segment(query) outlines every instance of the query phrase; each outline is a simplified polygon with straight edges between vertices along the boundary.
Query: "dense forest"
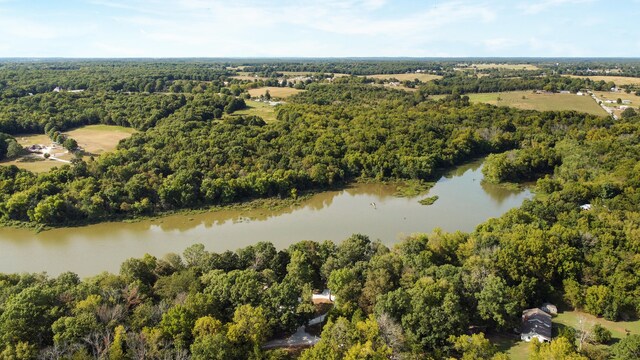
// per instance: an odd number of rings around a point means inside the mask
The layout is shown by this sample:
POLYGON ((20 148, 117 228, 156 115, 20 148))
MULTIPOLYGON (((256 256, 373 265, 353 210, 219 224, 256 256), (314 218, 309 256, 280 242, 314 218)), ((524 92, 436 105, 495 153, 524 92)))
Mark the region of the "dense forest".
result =
MULTIPOLYGON (((464 92, 479 91, 477 85, 502 86, 496 78, 447 77, 424 86, 448 88, 449 97, 436 101, 429 98, 430 90, 408 92, 372 86, 350 77, 331 83, 316 82, 305 85, 306 90, 276 108, 277 121, 267 123, 257 116, 231 116, 245 106, 243 82, 227 81, 228 64, 185 62, 151 64, 114 62, 20 65, 0 62, 0 156, 18 150, 13 135, 61 131, 88 124, 116 124, 140 130, 112 151, 91 159, 76 158, 69 164, 38 175, 14 166, 0 166, 0 215, 4 223, 59 226, 212 206, 268 197, 292 198, 305 191, 317 191, 361 179, 431 179, 441 170, 488 154, 484 168, 485 182, 535 182, 536 197, 499 218, 486 221, 470 233, 438 231, 409 236, 391 248, 358 233, 339 243, 303 241, 281 250, 264 241, 234 252, 210 253, 201 244, 158 259, 149 255, 124 261, 118 274, 105 273, 82 280, 70 272, 52 278, 44 274, 0 274, 0 358, 7 359, 463 359, 509 359, 489 340, 492 335, 510 333, 520 325, 522 310, 550 302, 614 321, 639 319, 640 311, 640 116, 633 115, 617 120, 575 112, 538 112, 470 103, 464 92), (292 334, 322 310, 329 311, 317 344, 301 352, 265 348, 267 341, 292 334), (329 288, 336 298, 330 309, 312 302, 312 292, 329 288), (86 90, 82 92, 53 92, 52 86, 86 90), (162 86, 145 90, 160 77, 166 77, 162 86)), ((535 345, 532 359, 633 359, 640 351, 640 335, 630 335, 613 345, 602 330, 593 328, 555 333, 553 342, 535 345)), ((527 86, 554 85, 559 89, 583 80, 550 77, 512 80, 527 86)), ((392 71, 414 64, 380 62, 377 72, 392 71)), ((283 71, 285 64, 255 64, 283 71)))
MULTIPOLYGON (((187 96, 142 95, 136 98, 147 105, 143 108, 123 94, 113 100, 90 97, 94 104, 103 104, 97 111, 85 97, 56 97, 61 116, 38 121, 38 108, 31 109, 30 123, 35 129, 47 120, 52 127, 66 128, 78 123, 102 122, 136 126, 141 129, 149 128, 120 143, 118 150, 90 161, 76 159, 71 166, 37 175, 10 167, 2 167, 0 177, 2 182, 0 213, 4 221, 22 221, 56 226, 70 223, 149 214, 170 210, 224 204, 258 197, 293 196, 300 191, 322 189, 359 178, 392 179, 429 179, 440 168, 451 166, 481 155, 503 151, 527 145, 527 140, 536 137, 551 144, 565 135, 554 130, 559 127, 567 129, 606 124, 607 120, 576 113, 534 113, 481 105, 471 105, 462 97, 432 103, 414 94, 363 85, 345 84, 316 84, 277 110, 279 121, 273 123, 219 120, 221 109, 231 112, 245 105, 242 99, 208 93, 187 96), (132 117, 117 116, 127 111, 128 107, 133 108, 132 117), (93 110, 95 117, 86 118, 84 114, 93 110)), ((18 116, 10 118, 7 132, 25 122, 18 116)), ((29 106, 12 106, 18 114, 29 106)), ((41 117, 47 119, 46 106, 41 117)))

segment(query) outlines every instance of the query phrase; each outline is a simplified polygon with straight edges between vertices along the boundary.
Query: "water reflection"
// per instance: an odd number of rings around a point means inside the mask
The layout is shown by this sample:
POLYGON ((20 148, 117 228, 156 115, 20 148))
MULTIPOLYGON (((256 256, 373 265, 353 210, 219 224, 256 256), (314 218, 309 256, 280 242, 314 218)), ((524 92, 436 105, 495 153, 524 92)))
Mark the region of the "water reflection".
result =
POLYGON ((448 231, 471 231, 480 223, 491 217, 499 216, 511 208, 519 206, 524 199, 532 196, 528 190, 512 190, 499 186, 482 183, 481 162, 477 161, 457 168, 443 176, 430 191, 428 196, 440 196, 432 206, 422 206, 418 201, 427 195, 410 198, 395 198, 396 186, 387 184, 358 184, 339 191, 330 191, 317 194, 302 204, 279 209, 225 210, 196 214, 167 216, 163 218, 132 223, 106 223, 76 228, 57 229, 36 234, 24 229, 0 229, 0 272, 46 271, 53 275, 70 269, 84 277, 103 271, 117 271, 121 262, 130 257, 139 257, 147 253, 158 256, 171 252, 180 253, 191 244, 202 243, 211 251, 233 250, 261 241, 272 241, 279 249, 301 240, 341 240, 354 233, 364 233, 389 245, 397 241, 402 235, 417 232, 431 232, 436 226, 448 231))

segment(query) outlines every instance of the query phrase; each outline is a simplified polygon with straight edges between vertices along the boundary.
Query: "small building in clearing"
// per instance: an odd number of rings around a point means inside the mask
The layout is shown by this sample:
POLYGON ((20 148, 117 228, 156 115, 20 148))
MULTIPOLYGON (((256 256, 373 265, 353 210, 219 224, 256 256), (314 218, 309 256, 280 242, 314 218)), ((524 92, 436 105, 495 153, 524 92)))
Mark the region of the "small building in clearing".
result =
POLYGON ((550 342, 552 337, 552 324, 551 315, 537 308, 524 310, 522 314, 522 319, 521 340, 529 342, 536 337, 540 342, 550 342))
POLYGON ((544 303, 541 308, 541 310, 553 316, 557 315, 558 311, 556 306, 550 303, 544 303))

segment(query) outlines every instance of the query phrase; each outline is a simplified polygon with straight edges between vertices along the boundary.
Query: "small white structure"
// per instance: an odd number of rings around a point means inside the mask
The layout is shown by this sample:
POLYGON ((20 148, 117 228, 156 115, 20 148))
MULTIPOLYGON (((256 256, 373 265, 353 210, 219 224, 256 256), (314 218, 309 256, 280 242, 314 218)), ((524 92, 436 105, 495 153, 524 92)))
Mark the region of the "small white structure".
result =
POLYGON ((53 92, 60 92, 62 89, 58 86, 54 88, 53 92))
POLYGON ((626 105, 631 104, 631 100, 622 100, 622 104, 628 104, 626 105))
POLYGON ((584 96, 584 93, 580 91, 579 91, 575 94, 578 96, 584 96))
POLYGON ((522 321, 521 340, 529 342, 536 337, 541 342, 550 342, 552 337, 552 324, 551 315, 537 308, 524 310, 522 316, 522 321))
POLYGON ((592 205, 589 203, 585 204, 584 204, 580 206, 580 209, 583 210, 588 211, 592 209, 592 205))
POLYGON ((312 294, 312 302, 317 303, 323 302, 327 302, 331 303, 335 301, 335 295, 332 295, 330 290, 329 289, 325 289, 321 294, 312 294))
POLYGON ((550 303, 544 303, 541 308, 541 310, 553 316, 557 315, 558 311, 556 306, 550 303))

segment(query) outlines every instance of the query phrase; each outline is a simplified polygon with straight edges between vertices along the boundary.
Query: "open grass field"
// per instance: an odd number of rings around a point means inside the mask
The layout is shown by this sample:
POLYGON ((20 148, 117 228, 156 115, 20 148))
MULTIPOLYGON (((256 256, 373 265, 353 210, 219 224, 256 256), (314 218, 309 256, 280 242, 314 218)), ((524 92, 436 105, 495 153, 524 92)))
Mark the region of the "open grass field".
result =
POLYGON ((23 169, 28 170, 35 173, 45 172, 50 170, 55 167, 59 167, 66 164, 61 162, 53 160, 44 160, 46 159, 31 157, 27 158, 23 158, 17 159, 18 160, 4 161, 0 162, 0 166, 6 166, 15 165, 19 168, 23 169))
POLYGON ((490 63, 486 64, 473 64, 469 67, 474 67, 480 70, 487 69, 494 69, 517 70, 540 70, 537 66, 530 64, 501 64, 490 63))
POLYGON ((247 108, 242 110, 237 111, 232 115, 255 115, 261 117, 264 121, 268 123, 276 121, 275 107, 270 105, 266 103, 255 101, 246 101, 247 108))
MULTIPOLYGON (((89 125, 65 133, 75 139, 82 148, 87 152, 93 155, 98 155, 115 149, 120 140, 130 137, 135 131, 134 129, 117 126, 101 125, 89 125)), ((35 172, 43 172, 48 171, 54 167, 64 166, 64 162, 49 159, 47 160, 40 155, 26 155, 17 159, 0 162, 0 165, 15 165, 20 168, 35 172)), ((15 137, 20 145, 27 147, 37 144, 49 146, 52 142, 47 135, 41 134, 29 134, 25 135, 16 135, 15 137)), ((74 154, 70 153, 59 146, 50 153, 58 159, 69 161, 74 158, 74 154)))
POLYGON ((259 97, 265 94, 268 89, 272 98, 280 98, 285 99, 300 92, 305 90, 300 90, 292 88, 286 87, 261 87, 263 88, 251 89, 248 91, 251 97, 259 97))
POLYGON ((602 80, 606 82, 613 81, 617 86, 628 85, 640 85, 640 78, 629 77, 617 76, 580 76, 568 75, 568 77, 577 78, 588 78, 594 81, 598 81, 602 80))
POLYGON ((622 321, 616 322, 609 321, 603 318, 599 318, 589 314, 578 311, 564 311, 566 312, 559 313, 557 317, 553 318, 553 323, 572 327, 579 330, 579 323, 581 319, 587 323, 587 329, 592 328, 596 323, 610 330, 612 333, 614 341, 616 340, 620 340, 625 337, 628 329, 630 334, 640 334, 640 320, 629 322, 622 321))
POLYGON ((248 72, 238 72, 238 75, 230 77, 233 79, 244 80, 265 80, 268 78, 252 75, 248 72))
POLYGON ((499 106, 508 106, 526 110, 550 111, 569 110, 579 111, 601 116, 607 116, 606 112, 589 96, 578 96, 574 94, 536 94, 530 91, 513 91, 515 92, 491 93, 468 94, 470 101, 486 103, 499 106))
POLYGON ((628 94, 624 92, 618 92, 598 91, 594 91, 594 94, 599 98, 603 100, 616 100, 619 98, 623 100, 630 100, 631 102, 630 106, 636 107, 640 106, 640 96, 637 96, 633 93, 628 94))
POLYGON ((136 131, 133 129, 119 126, 101 125, 89 125, 69 131, 66 134, 77 141, 79 146, 84 149, 84 151, 95 155, 114 150, 119 142, 119 141, 129 137, 136 131))
MULTIPOLYGON (((35 172, 46 172, 53 168, 62 166, 65 163, 53 160, 47 160, 37 155, 27 155, 13 160, 0 162, 0 165, 5 166, 15 165, 20 168, 35 172)), ((21 146, 26 147, 37 144, 47 145, 47 146, 52 144, 52 142, 47 135, 41 134, 23 134, 14 136, 21 146)), ((69 160, 73 157, 70 154, 68 157, 64 150, 61 149, 54 152, 57 157, 65 160, 69 160)))
POLYGON ((513 334, 507 335, 492 335, 487 337, 492 343, 496 345, 499 351, 504 352, 508 354, 511 360, 527 360, 532 353, 532 349, 531 344, 520 340, 519 335, 513 334))
POLYGON ((620 117, 623 111, 618 107, 623 106, 630 106, 636 109, 640 108, 640 97, 635 95, 634 93, 628 94, 624 92, 618 92, 598 91, 594 91, 594 93, 601 101, 605 102, 604 105, 608 107, 613 110, 614 114, 620 117), (606 103, 607 99, 608 100, 617 101, 618 97, 622 100, 628 100, 632 102, 629 104, 620 104, 614 103, 612 104, 606 103))
POLYGON ((368 75, 365 76, 369 78, 382 79, 396 79, 400 81, 405 81, 407 80, 412 81, 417 79, 423 82, 427 82, 435 79, 439 79, 443 77, 438 75, 419 73, 407 73, 403 74, 386 74, 368 75))

